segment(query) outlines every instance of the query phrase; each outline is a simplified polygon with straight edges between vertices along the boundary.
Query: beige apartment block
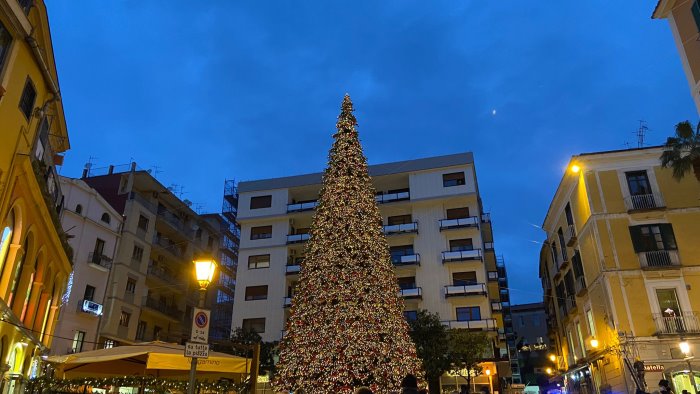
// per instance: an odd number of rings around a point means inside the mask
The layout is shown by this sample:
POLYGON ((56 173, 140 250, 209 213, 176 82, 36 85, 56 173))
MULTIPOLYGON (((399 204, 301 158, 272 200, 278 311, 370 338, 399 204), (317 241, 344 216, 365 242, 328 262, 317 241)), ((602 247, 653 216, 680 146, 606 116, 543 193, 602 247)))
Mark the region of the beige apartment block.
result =
MULTIPOLYGON (((383 220, 383 228, 390 247, 392 260, 405 304, 405 315, 409 319, 420 309, 426 309, 439 315, 447 327, 486 331, 492 334, 494 351, 487 361, 500 363, 499 373, 507 370, 510 377, 509 351, 506 339, 512 332, 506 274, 502 259, 496 258, 489 214, 483 211, 472 153, 457 154, 369 166, 383 220)), ((238 186, 238 222, 241 228, 239 263, 233 317, 233 328, 241 327, 258 332, 267 341, 279 340, 282 336, 299 271, 321 184, 321 173, 242 182, 238 186)))

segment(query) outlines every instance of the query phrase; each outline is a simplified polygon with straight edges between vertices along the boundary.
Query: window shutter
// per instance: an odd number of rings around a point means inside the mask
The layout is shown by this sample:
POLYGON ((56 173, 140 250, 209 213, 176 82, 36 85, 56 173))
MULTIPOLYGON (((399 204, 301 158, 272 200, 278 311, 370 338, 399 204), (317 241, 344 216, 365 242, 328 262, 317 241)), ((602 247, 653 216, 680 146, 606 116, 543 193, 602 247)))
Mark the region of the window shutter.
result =
POLYGON ((660 230, 664 246, 664 249, 669 250, 676 250, 677 246, 672 226, 671 224, 659 224, 658 226, 660 230))
POLYGON ((642 237, 641 230, 641 226, 630 226, 629 229, 631 238, 635 252, 638 253, 646 251, 642 237))

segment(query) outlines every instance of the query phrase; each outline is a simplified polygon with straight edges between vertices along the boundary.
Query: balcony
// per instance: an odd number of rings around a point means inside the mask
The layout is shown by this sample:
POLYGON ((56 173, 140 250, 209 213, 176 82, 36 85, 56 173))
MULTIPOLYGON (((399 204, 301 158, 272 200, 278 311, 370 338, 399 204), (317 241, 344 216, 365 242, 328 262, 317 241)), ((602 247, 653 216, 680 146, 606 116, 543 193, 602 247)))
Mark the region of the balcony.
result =
POLYGON ((175 257, 179 259, 183 257, 183 253, 181 248, 177 243, 170 240, 164 237, 154 236, 153 240, 153 244, 156 245, 172 254, 175 257))
POLYGON ((490 213, 484 213, 481 215, 481 219, 482 223, 490 223, 491 221, 490 213))
POLYGON ((290 213, 297 212, 301 212, 313 210, 318 206, 318 201, 308 201, 310 202, 305 202, 288 204, 287 207, 287 212, 290 213))
POLYGON ((678 316, 668 316, 664 314, 653 314, 653 318, 656 325, 657 334, 686 334, 690 333, 695 334, 700 333, 700 324, 696 312, 683 312, 678 316))
POLYGON ((375 199, 377 203, 381 204, 399 201, 408 200, 410 199, 410 191, 405 191, 403 192, 394 193, 375 195, 375 199))
POLYGON ((295 275, 299 273, 300 271, 300 265, 297 263, 290 263, 292 264, 287 264, 285 268, 286 269, 285 274, 288 275, 295 275))
POLYGON ((495 319, 483 319, 479 320, 466 320, 462 321, 458 320, 443 321, 440 323, 450 329, 466 329, 473 330, 494 331, 498 330, 497 324, 495 319))
POLYGON ((287 235, 286 242, 288 244, 302 243, 308 241, 310 237, 310 233, 304 233, 302 234, 291 234, 287 235))
POLYGON ((91 264, 98 266, 103 268, 110 269, 112 265, 112 259, 104 255, 99 254, 95 254, 95 252, 90 252, 88 256, 88 263, 91 264))
POLYGON ((411 288, 408 288, 400 289, 399 294, 403 299, 422 299, 422 288, 420 287, 415 287, 411 288))
POLYGON ((283 302, 283 306, 284 308, 288 308, 291 307, 292 302, 292 298, 290 297, 284 297, 283 302))
POLYGON ((486 289, 486 285, 482 283, 473 283, 475 284, 459 285, 449 285, 445 286, 445 297, 467 296, 478 295, 482 296, 486 296, 487 292, 486 289))
POLYGON ((473 227, 478 228, 479 226, 479 218, 475 216, 470 217, 454 219, 443 219, 439 220, 440 230, 441 231, 450 229, 465 228, 473 227))
POLYGON ((180 322, 183 318, 183 312, 176 307, 147 296, 143 298, 142 306, 164 315, 167 317, 180 322))
POLYGON ((573 295, 568 295, 565 300, 565 304, 567 312, 570 313, 576 309, 576 305, 575 296, 573 295))
POLYGON ((587 288, 585 278, 584 276, 580 276, 575 279, 575 290, 577 295, 580 295, 585 292, 587 288))
POLYGON ((450 251, 445 251, 441 253, 443 263, 451 262, 464 261, 475 260, 482 261, 482 256, 481 249, 472 249, 474 250, 450 251))
POLYGON ((386 235, 395 235, 399 234, 418 233, 418 225, 416 221, 412 223, 401 224, 393 225, 389 225, 383 226, 383 233, 386 235))
POLYGON ((179 284, 180 280, 178 276, 162 268, 153 265, 149 266, 147 272, 149 276, 155 277, 166 283, 171 284, 179 284))
POLYGON ((193 229, 186 226, 182 219, 175 214, 166 209, 162 209, 158 211, 158 218, 167 223, 174 229, 178 232, 184 234, 184 236, 190 239, 194 237, 194 233, 193 229))
POLYGON ((493 311, 501 311, 503 310, 501 302, 496 301, 492 301, 491 303, 491 307, 493 311))
POLYGON ((638 253, 641 267, 644 269, 648 269, 671 268, 680 266, 680 262, 678 252, 677 250, 658 250, 656 251, 651 251, 638 253))
POLYGON ((663 208, 666 206, 660 194, 658 193, 652 193, 650 194, 643 194, 625 197, 625 205, 628 211, 628 212, 648 210, 663 208))
POLYGON ((154 214, 157 214, 158 210, 157 205, 150 201, 146 198, 139 194, 134 192, 130 192, 128 198, 129 200, 136 201, 149 211, 154 214))
POLYGON ((571 247, 576 243, 577 237, 574 225, 573 224, 569 224, 564 234, 566 246, 571 247))
POLYGON ((78 305, 78 311, 86 313, 91 315, 98 316, 102 316, 103 305, 95 302, 91 300, 82 300, 78 305))
POLYGON ((420 254, 412 254, 410 255, 391 256, 391 261, 394 266, 401 266, 420 265, 420 254))

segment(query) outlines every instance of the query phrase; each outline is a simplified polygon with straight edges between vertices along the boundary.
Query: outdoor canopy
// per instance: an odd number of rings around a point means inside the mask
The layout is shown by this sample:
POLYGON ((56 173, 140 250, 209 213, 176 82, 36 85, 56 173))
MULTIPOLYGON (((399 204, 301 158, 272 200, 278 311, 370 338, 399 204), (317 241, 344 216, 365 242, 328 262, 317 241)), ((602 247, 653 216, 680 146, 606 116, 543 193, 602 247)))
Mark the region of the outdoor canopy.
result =
MULTIPOLYGON (((55 365, 57 377, 67 379, 86 377, 143 376, 166 377, 186 377, 190 369, 191 359, 184 356, 184 346, 165 342, 156 341, 136 345, 122 346, 59 356, 48 357, 47 361, 55 365)), ((250 361, 246 358, 210 351, 208 359, 198 359, 197 374, 202 377, 217 378, 223 377, 234 378, 240 378, 250 371, 250 361)))

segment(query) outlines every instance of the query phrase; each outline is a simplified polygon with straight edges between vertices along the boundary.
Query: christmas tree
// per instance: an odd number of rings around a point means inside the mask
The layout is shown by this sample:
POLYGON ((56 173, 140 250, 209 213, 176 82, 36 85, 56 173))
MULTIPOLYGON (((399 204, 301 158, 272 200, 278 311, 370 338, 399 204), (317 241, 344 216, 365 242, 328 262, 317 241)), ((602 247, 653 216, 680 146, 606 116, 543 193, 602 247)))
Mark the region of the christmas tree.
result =
POLYGON ((382 232, 382 219, 375 200, 375 194, 356 128, 357 123, 350 98, 347 94, 343 101, 332 148, 329 153, 329 163, 324 175, 317 208, 313 220, 297 287, 292 300, 291 313, 280 347, 280 357, 275 385, 278 390, 301 390, 305 393, 335 393, 350 392, 354 387, 368 386, 378 393, 386 393, 399 387, 401 379, 408 374, 418 374, 420 369, 414 345, 408 334, 408 326, 403 316, 403 306, 390 258, 388 244, 382 232))

